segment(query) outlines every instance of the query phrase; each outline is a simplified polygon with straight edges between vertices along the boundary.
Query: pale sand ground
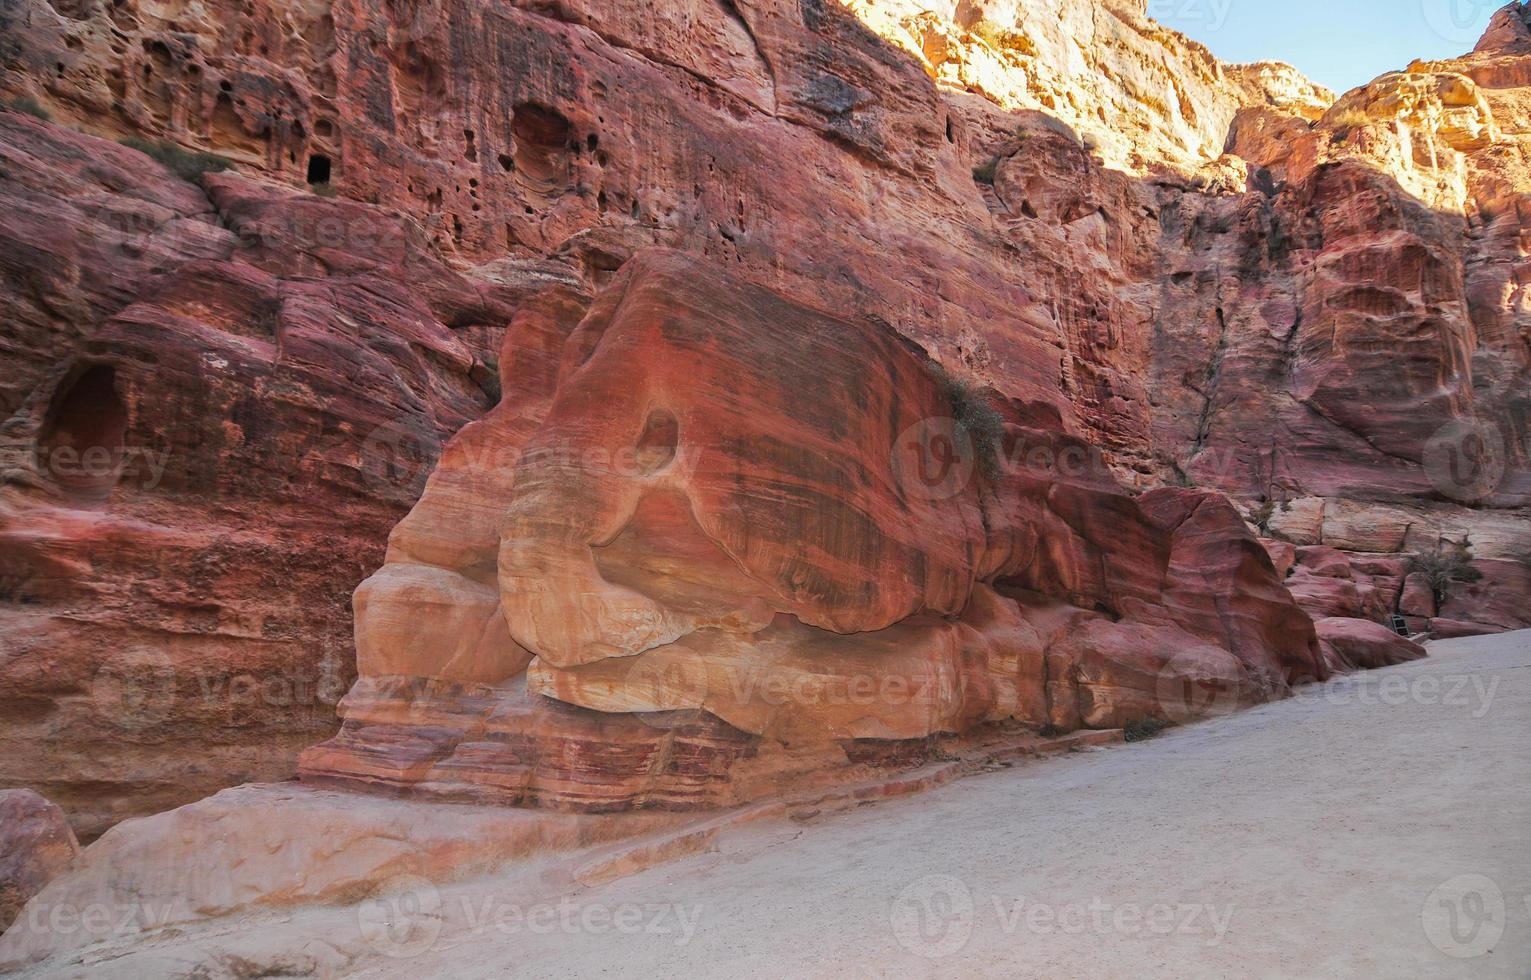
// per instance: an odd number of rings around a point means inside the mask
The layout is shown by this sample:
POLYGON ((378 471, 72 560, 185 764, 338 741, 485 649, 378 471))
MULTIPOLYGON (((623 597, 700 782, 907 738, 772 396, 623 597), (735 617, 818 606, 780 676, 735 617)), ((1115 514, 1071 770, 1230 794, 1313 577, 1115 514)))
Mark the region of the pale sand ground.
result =
POLYGON ((1531 632, 1433 644, 1430 659, 1309 689, 1296 698, 1129 746, 1030 764, 790 829, 763 827, 723 841, 722 849, 575 895, 564 926, 536 933, 512 916, 465 935, 445 936, 419 957, 371 962, 367 976, 855 977, 860 976, 1149 977, 1531 977, 1531 632), (643 934, 619 934, 595 910, 582 928, 584 909, 617 910, 625 903, 641 905, 643 934), (1431 943, 1426 924, 1450 948, 1453 910, 1462 953, 1488 952, 1471 958, 1451 958, 1431 943), (688 942, 675 912, 659 918, 656 907, 670 904, 696 919, 688 942), (1159 910, 1155 936, 1131 915, 1159 910), (920 929, 921 899, 932 909, 920 929))
POLYGON ((503 875, 352 908, 309 908, 230 919, 99 949, 71 962, 39 965, 33 975, 109 977, 304 975, 443 977, 941 977, 1531 977, 1531 632, 1432 645, 1429 660, 1305 689, 1297 698, 1163 735, 1153 741, 1019 765, 913 796, 795 824, 782 819, 728 831, 716 850, 568 895, 548 868, 525 864, 503 875))

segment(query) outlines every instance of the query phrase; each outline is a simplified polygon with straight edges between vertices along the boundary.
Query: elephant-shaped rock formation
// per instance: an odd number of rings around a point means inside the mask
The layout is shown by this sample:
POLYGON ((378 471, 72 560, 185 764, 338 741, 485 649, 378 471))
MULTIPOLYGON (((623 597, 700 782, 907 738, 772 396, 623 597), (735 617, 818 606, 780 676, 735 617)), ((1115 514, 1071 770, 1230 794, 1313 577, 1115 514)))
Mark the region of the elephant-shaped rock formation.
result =
POLYGON ((728 805, 779 789, 787 777, 907 757, 897 747, 991 723, 1068 730, 1198 714, 1282 696, 1295 683, 1328 676, 1313 627, 1234 508, 1221 495, 1173 488, 1132 496, 1115 483, 1097 451, 1065 432, 1044 408, 1017 402, 991 406, 880 322, 817 312, 681 253, 655 248, 631 258, 593 302, 560 285, 519 308, 502 348, 503 402, 448 445, 418 505, 391 535, 386 565, 356 592, 359 682, 342 704, 343 731, 302 758, 308 781, 573 809, 728 805))

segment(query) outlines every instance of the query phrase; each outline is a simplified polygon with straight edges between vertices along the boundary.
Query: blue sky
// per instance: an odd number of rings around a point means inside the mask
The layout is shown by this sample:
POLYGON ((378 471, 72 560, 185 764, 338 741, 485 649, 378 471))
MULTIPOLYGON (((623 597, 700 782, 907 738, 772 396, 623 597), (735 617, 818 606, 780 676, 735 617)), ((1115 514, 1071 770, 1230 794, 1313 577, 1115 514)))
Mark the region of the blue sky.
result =
POLYGON ((1415 58, 1459 57, 1473 47, 1493 13, 1509 0, 1279 0, 1147 0, 1149 16, 1206 44, 1221 59, 1228 62, 1275 60, 1290 62, 1314 80, 1341 92, 1365 83, 1384 72, 1404 68, 1415 58))

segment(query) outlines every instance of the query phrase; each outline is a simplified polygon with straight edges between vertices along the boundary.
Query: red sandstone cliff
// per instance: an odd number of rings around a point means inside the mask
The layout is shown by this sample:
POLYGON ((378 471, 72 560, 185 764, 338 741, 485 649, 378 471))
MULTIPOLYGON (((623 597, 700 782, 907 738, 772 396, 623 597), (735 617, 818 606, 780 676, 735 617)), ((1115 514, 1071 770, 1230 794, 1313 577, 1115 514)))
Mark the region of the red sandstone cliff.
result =
MULTIPOLYGON (((1463 630, 1530 626, 1531 332, 1521 279, 1531 34, 1518 7, 1505 10, 1472 56, 1389 75, 1336 101, 1280 65, 1232 67, 1143 17, 1141 4, 989 3, 937 11, 889 0, 695 0, 652 6, 557 2, 209 6, 22 2, 4 8, 4 95, 35 100, 53 121, 0 111, 0 288, 6 321, 0 371, 0 688, 7 744, 0 783, 35 787, 62 804, 83 833, 241 781, 290 775, 297 752, 334 731, 334 700, 355 678, 350 604, 449 436, 508 397, 482 425, 511 427, 490 449, 532 439, 574 323, 645 267, 632 256, 659 245, 693 257, 698 295, 672 312, 715 311, 759 286, 797 323, 853 323, 882 350, 905 344, 988 387, 1011 424, 1104 450, 1110 488, 1046 487, 1006 499, 1058 498, 1023 515, 1055 557, 1081 554, 1067 533, 1123 510, 1152 542, 1122 559, 1127 570, 1160 576, 1148 597, 1178 629, 1202 630, 1182 607, 1221 586, 1168 583, 1183 519, 1123 491, 1178 484, 1222 489, 1295 552, 1277 565, 1311 615, 1380 618, 1398 610, 1419 626, 1463 630), (1423 594, 1398 556, 1445 539, 1471 545, 1481 578, 1442 597, 1423 594), (182 178, 114 139, 132 135, 223 155, 235 171, 182 178), (114 453, 104 468, 69 455, 95 445, 114 453)), ((570 612, 567 592, 530 599, 511 637, 485 636, 510 577, 568 573, 569 548, 505 567, 494 485, 444 489, 459 469, 444 464, 416 514, 395 533, 385 574, 418 602, 394 617, 364 589, 358 645, 449 617, 452 648, 408 647, 374 674, 482 681, 486 661, 499 682, 542 653, 534 684, 588 712, 607 708, 579 678, 623 603, 570 612), (421 585, 400 573, 398 551, 457 577, 421 585)), ((673 644, 710 616, 757 627, 788 613, 812 627, 868 635, 921 615, 989 616, 975 601, 1015 556, 961 518, 963 556, 930 542, 782 569, 764 555, 701 599, 672 582, 637 608, 645 629, 673 644)), ((680 550, 691 568, 719 565, 661 500, 609 546, 603 578, 656 580, 635 556, 680 550)), ((1078 624, 1058 650, 1087 691, 1133 648, 1078 624)), ((393 704, 429 701, 395 692, 354 698, 330 771, 364 756, 365 729, 393 704)), ((1072 567, 1027 587, 1095 617, 1125 618, 1072 567)), ((1228 522, 1194 554, 1250 589, 1247 549, 1228 522)), ((730 732, 700 739, 738 746, 773 725, 736 705, 730 732)), ((559 719, 510 720, 581 744, 582 723, 553 701, 559 719)), ((985 717, 1009 703, 991 688, 941 721, 985 717)), ((683 675, 662 706, 716 710, 683 675)), ((551 520, 529 497, 512 545, 551 520)), ((457 735, 420 750, 430 765, 464 749, 457 735)), ((974 679, 975 645, 940 639, 974 679)), ((371 743, 396 772, 400 739, 371 743)), ((765 536, 790 553, 802 527, 765 536)))

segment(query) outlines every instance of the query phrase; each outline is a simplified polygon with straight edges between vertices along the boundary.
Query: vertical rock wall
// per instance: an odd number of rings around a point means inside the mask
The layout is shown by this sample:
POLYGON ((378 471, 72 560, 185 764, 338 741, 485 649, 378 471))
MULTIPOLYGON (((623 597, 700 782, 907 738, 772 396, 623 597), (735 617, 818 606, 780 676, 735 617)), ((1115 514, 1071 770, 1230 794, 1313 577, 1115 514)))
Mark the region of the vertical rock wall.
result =
MULTIPOLYGON (((1415 65, 1337 100, 1280 65, 1226 66, 1128 3, 993 3, 921 11, 897 2, 706 0, 654 4, 420 2, 253 5, 21 0, 0 10, 0 185, 0 300, 5 320, 0 359, 0 693, 13 752, 0 783, 39 786, 87 833, 240 780, 290 775, 297 750, 334 730, 334 697, 354 676, 350 593, 382 560, 386 532, 409 509, 446 438, 509 393, 548 398, 557 329, 511 356, 500 345, 517 317, 558 324, 611 283, 637 251, 664 245, 838 319, 866 319, 982 386, 1013 421, 1095 446, 1124 487, 1205 486, 1229 492, 1260 530, 1297 546, 1392 555, 1459 541, 1470 546, 1482 578, 1431 604, 1360 557, 1352 570, 1388 594, 1344 609, 1467 630, 1525 625, 1528 335, 1520 279, 1529 34, 1519 7, 1502 12, 1477 52, 1457 61, 1415 65), (115 143, 130 137, 170 166, 115 143)), ((457 515, 456 540, 417 538, 407 522, 394 544, 425 566, 472 570, 419 588, 452 590, 486 624, 496 599, 488 505, 457 515)), ((662 451, 671 423, 655 416, 645 451, 662 451)), ((641 527, 676 519, 656 502, 641 527)), ((452 655, 473 664, 482 634, 452 655)), ((630 536, 606 560, 649 546, 630 536)))

